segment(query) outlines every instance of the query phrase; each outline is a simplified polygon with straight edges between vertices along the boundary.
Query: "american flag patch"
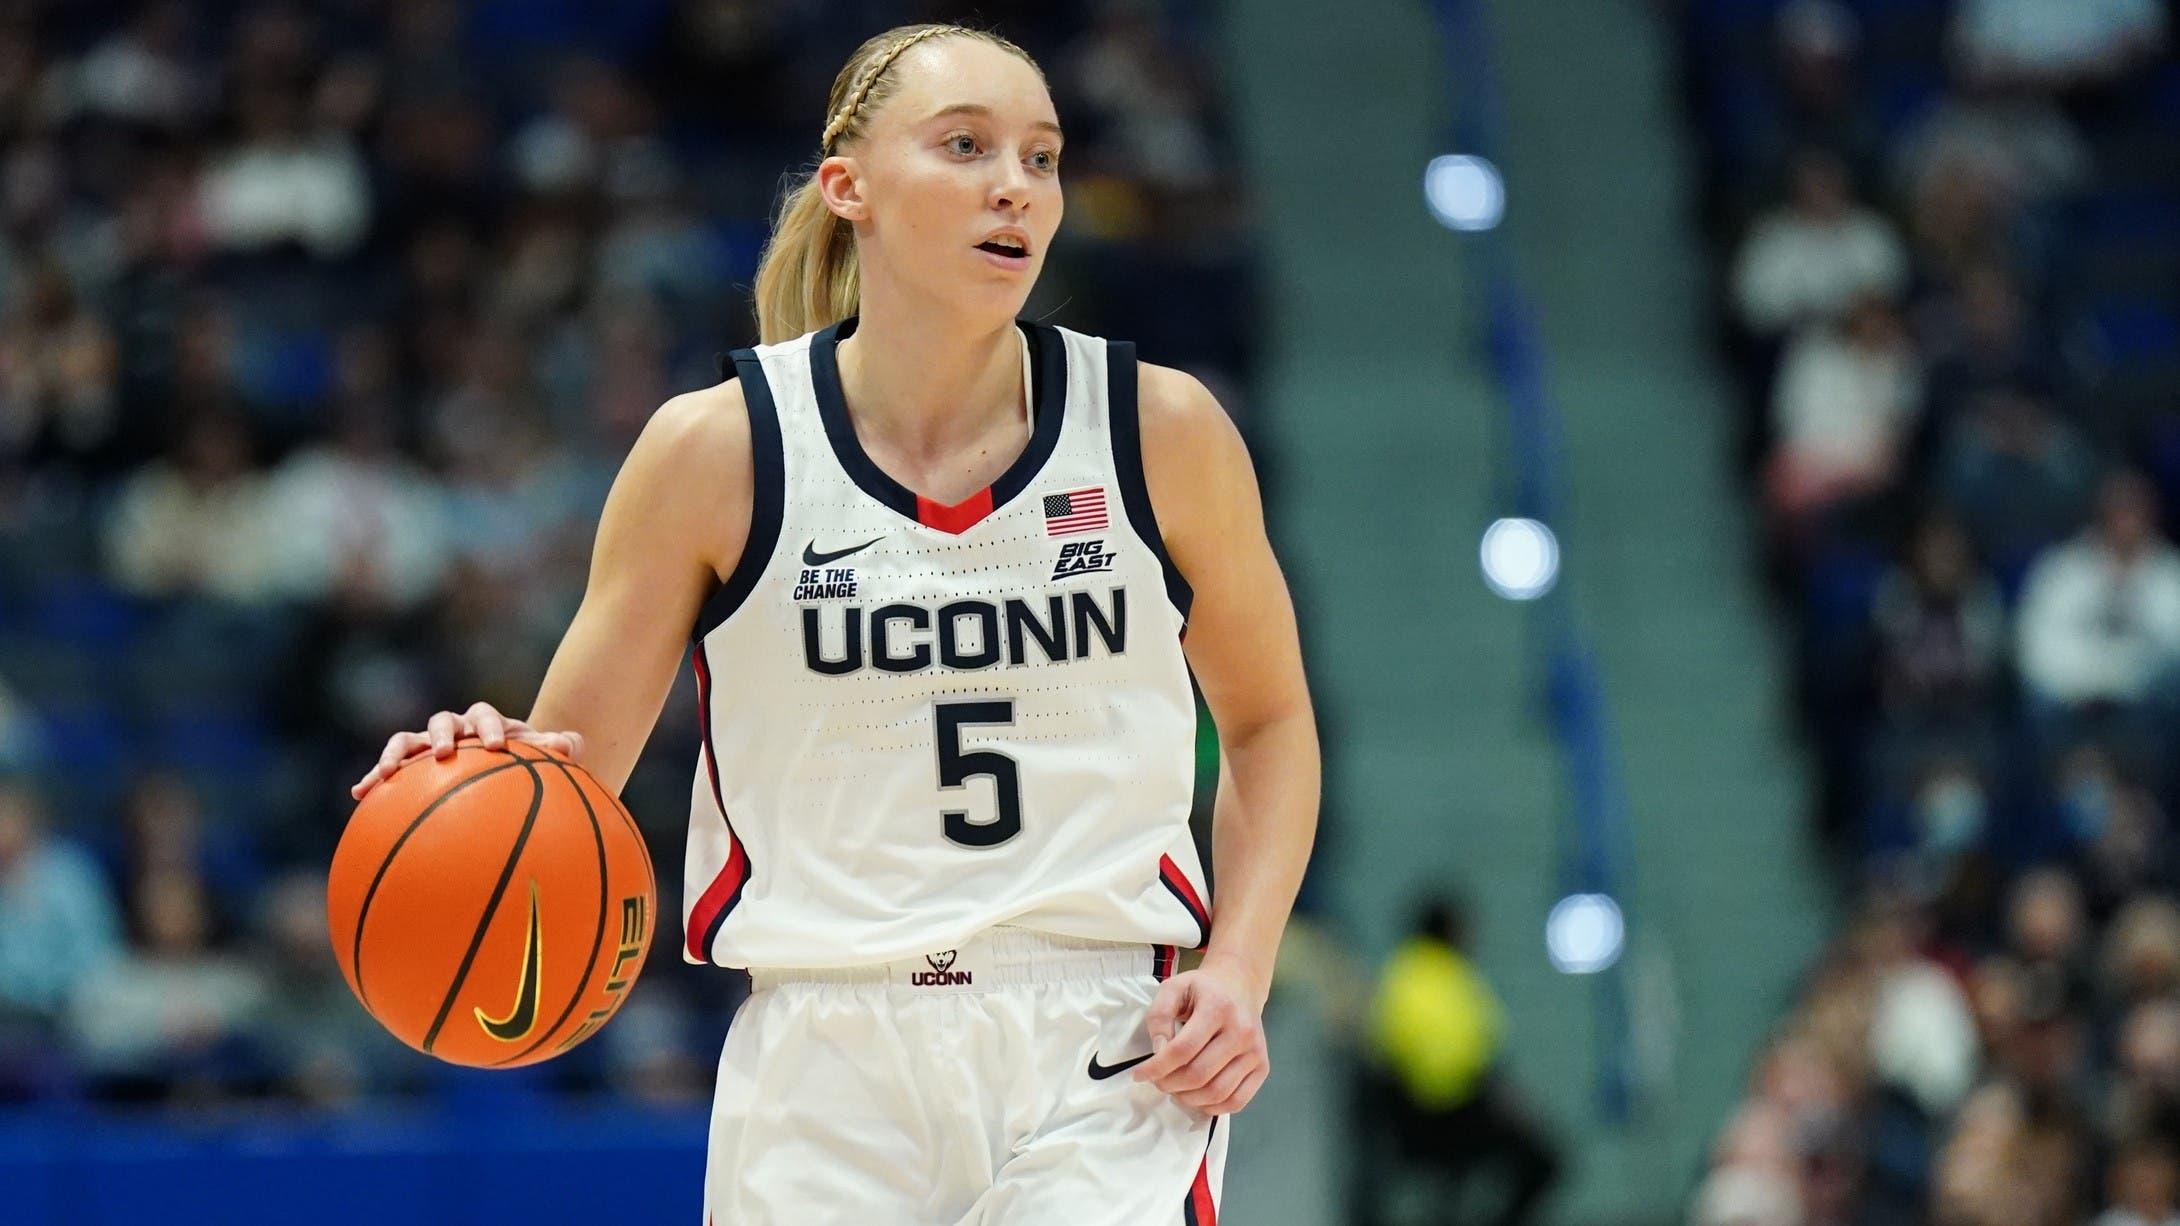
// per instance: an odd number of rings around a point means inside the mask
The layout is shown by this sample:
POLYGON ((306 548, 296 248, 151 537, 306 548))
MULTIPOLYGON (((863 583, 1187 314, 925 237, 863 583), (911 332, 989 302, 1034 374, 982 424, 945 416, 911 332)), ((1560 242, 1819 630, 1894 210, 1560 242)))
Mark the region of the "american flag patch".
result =
POLYGON ((1105 529, 1109 523, 1104 487, 1085 487, 1044 496, 1042 501, 1046 534, 1054 537, 1105 529))

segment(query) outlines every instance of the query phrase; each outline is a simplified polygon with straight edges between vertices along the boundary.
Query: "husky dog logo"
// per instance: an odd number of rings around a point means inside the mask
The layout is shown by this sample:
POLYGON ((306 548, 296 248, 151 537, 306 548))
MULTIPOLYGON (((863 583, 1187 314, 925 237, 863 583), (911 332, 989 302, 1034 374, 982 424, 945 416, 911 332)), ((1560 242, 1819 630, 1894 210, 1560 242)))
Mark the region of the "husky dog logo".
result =
POLYGON ((914 972, 909 979, 913 986, 943 986, 966 985, 972 983, 972 972, 950 970, 956 961, 958 950, 949 950, 942 953, 928 954, 924 958, 933 970, 914 972))

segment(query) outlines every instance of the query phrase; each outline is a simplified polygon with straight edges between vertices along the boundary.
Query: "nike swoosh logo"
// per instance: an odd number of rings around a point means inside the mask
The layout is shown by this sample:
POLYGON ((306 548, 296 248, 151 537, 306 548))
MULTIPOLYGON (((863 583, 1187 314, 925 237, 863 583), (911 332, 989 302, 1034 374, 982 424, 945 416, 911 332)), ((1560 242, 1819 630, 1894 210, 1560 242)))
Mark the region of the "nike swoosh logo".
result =
POLYGON ((1087 1072, 1090 1078, 1094 1080, 1108 1079, 1136 1066, 1149 1059, 1153 1053, 1148 1053, 1111 1065, 1101 1065, 1095 1052, 1090 1059, 1087 1072))
POLYGON ((541 934, 539 920, 538 886, 534 878, 530 883, 530 909, 525 957, 515 1003, 506 1017, 492 1018, 481 1006, 474 1009, 475 1018, 488 1035, 500 1041, 515 1042, 527 1036, 536 1024, 540 988, 541 934))
POLYGON ((856 546, 836 551, 822 553, 816 550, 814 539, 807 544, 802 556, 803 563, 807 566, 819 566, 864 550, 884 539, 884 535, 856 546))

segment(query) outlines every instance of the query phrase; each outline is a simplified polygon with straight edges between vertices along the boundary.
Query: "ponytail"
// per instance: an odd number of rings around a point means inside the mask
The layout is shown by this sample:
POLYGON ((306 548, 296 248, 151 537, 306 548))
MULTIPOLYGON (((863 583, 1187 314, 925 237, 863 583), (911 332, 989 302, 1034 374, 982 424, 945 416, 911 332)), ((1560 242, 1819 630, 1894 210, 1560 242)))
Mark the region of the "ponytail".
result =
POLYGON ((787 195, 759 262, 754 291, 761 343, 771 344, 789 340, 857 313, 860 283, 854 237, 849 223, 829 210, 813 173, 802 178, 787 195))
MULTIPOLYGON (((858 313, 860 298, 860 274, 853 227, 827 207, 813 171, 796 182, 785 198, 759 262, 753 293, 761 343, 770 344, 792 339, 858 313)), ((867 40, 851 57, 833 82, 821 144, 822 154, 830 157, 842 143, 862 136, 866 118, 888 94, 881 84, 888 68, 903 52, 920 42, 942 36, 972 37, 998 46, 1037 66, 1024 50, 996 34, 957 25, 927 24, 898 27, 867 40)))

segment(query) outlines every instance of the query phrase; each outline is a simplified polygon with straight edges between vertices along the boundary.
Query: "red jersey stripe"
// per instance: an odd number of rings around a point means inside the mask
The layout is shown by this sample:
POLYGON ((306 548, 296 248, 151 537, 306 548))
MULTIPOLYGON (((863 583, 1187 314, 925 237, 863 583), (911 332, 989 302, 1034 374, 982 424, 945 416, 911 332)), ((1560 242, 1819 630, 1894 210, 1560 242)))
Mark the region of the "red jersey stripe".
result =
POLYGON ((994 507, 991 489, 987 487, 960 502, 952 505, 942 504, 919 495, 917 499, 917 517, 920 523, 953 534, 963 532, 990 514, 994 507))

